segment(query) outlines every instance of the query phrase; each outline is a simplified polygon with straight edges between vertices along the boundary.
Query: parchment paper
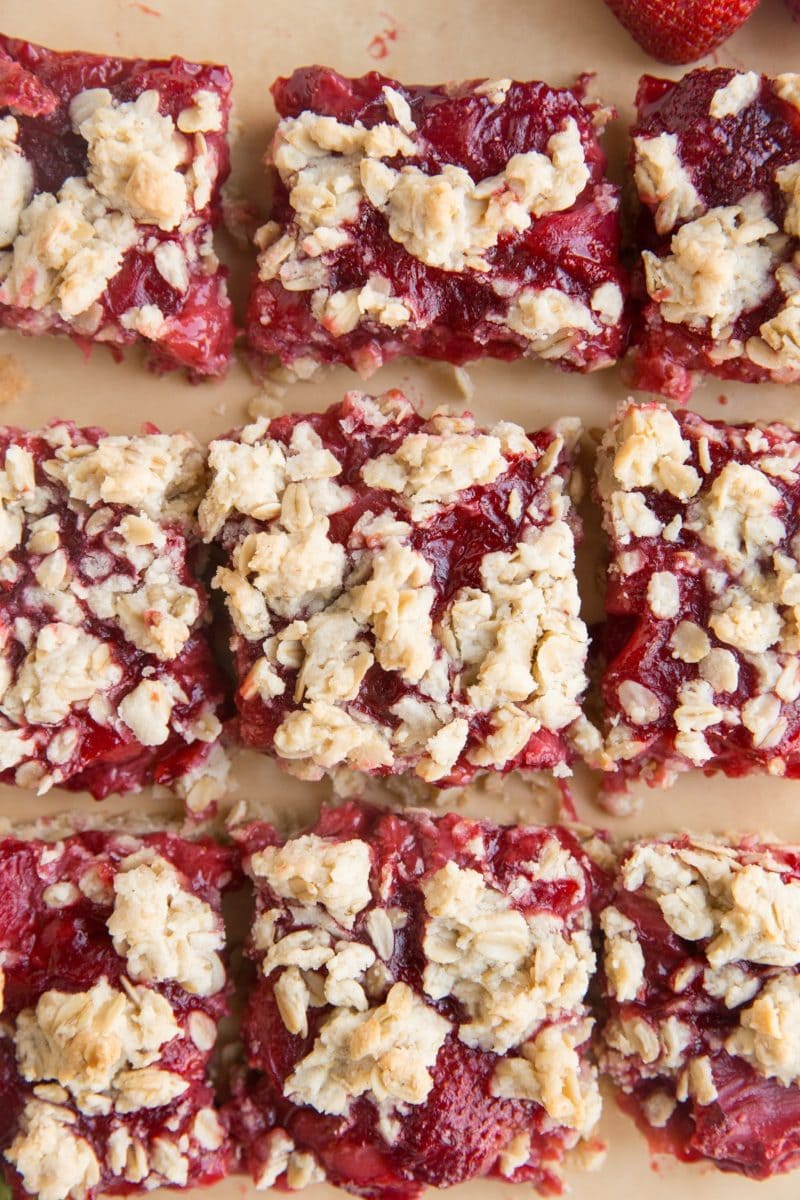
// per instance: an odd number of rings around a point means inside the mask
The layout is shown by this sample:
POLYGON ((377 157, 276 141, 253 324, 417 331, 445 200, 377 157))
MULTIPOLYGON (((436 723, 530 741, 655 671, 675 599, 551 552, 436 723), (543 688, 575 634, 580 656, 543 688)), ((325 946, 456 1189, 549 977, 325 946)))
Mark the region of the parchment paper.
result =
MULTIPOLYGON (((636 84, 642 71, 678 76, 681 70, 661 67, 637 48, 600 0, 263 0, 65 0, 0 0, 0 26, 5 32, 59 48, 162 57, 172 54, 226 62, 234 73, 236 111, 233 187, 265 208, 266 186, 261 161, 275 117, 267 87, 274 77, 310 62, 323 62, 351 75, 376 68, 411 83, 474 77, 542 78, 564 86, 585 70, 597 72, 591 93, 617 105, 621 121, 606 137, 614 175, 619 176, 636 84)), ((167 430, 187 428, 206 439, 247 420, 247 404, 259 389, 240 364, 224 383, 190 386, 178 377, 153 378, 134 351, 118 366, 99 349, 87 365, 73 345, 59 339, 25 339, 5 331, 0 340, 0 384, 0 422, 32 427, 58 416, 104 425, 113 432, 132 432, 147 419, 167 430), (12 376, 20 366, 25 384, 20 394, 12 376)), ((667 793, 641 788, 639 808, 625 816, 610 817, 594 804, 595 782, 579 772, 573 790, 581 819, 609 827, 616 835, 687 828, 703 831, 756 830, 800 842, 800 783, 768 778, 728 781, 690 774, 667 793)), ((608 1097, 601 1132, 609 1142, 608 1160, 598 1174, 569 1176, 576 1200, 602 1200, 647 1193, 649 1200, 666 1200, 677 1190, 691 1189, 698 1200, 745 1200, 756 1195, 782 1200, 797 1196, 798 1178, 789 1176, 760 1185, 705 1168, 662 1163, 653 1171, 645 1142, 608 1097)), ((532 428, 561 415, 579 415, 590 429, 604 426, 625 391, 616 369, 578 378, 535 363, 481 364, 469 369, 475 391, 470 406, 482 422, 506 418, 532 428)), ((782 0, 765 0, 752 20, 713 58, 713 62, 774 73, 799 69, 800 27, 791 23, 782 0)), ((296 782, 253 754, 240 754, 235 765, 236 796, 286 829, 311 819, 329 787, 296 782)), ((178 814, 175 800, 145 795, 102 803, 56 791, 41 799, 0 786, 0 821, 48 817, 69 810, 85 818, 178 814)), ((704 414, 729 420, 780 419, 800 425, 800 387, 727 385, 711 382, 699 387, 692 405, 704 414)), ((449 799, 474 815, 535 821, 555 816, 554 789, 511 780, 449 799)), ((447 366, 406 361, 382 370, 367 385, 372 392, 399 385, 427 408, 464 401, 447 366)), ((295 384, 283 400, 287 409, 321 409, 363 384, 342 368, 311 384, 295 384)), ((591 513, 581 563, 587 617, 596 618, 600 608, 601 546, 591 513)), ((453 1190, 453 1200, 493 1200, 531 1194, 525 1187, 480 1182, 453 1190)), ((222 238, 220 251, 231 264, 233 292, 241 306, 250 258, 222 238)), ((212 1200, 231 1200, 256 1194, 242 1178, 233 1178, 204 1193, 212 1200)), ((340 1193, 323 1186, 304 1193, 311 1200, 330 1200, 340 1193)))

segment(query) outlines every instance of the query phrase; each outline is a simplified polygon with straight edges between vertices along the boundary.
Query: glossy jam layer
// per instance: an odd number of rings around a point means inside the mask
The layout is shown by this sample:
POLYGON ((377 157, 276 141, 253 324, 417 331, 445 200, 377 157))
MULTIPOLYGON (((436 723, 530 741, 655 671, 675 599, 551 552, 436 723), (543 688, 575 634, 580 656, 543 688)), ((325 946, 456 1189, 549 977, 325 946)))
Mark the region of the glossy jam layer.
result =
POLYGON ((203 134, 217 176, 208 205, 197 214, 197 227, 186 233, 177 230, 166 234, 153 225, 141 225, 142 237, 176 242, 190 251, 188 289, 183 293, 166 281, 155 269, 153 257, 136 246, 126 252, 120 269, 111 279, 99 302, 103 313, 99 328, 90 336, 80 333, 57 314, 0 304, 0 324, 31 334, 50 332, 67 334, 87 350, 96 341, 115 349, 139 339, 137 334, 119 326, 119 317, 132 306, 157 305, 167 322, 155 345, 149 348, 150 366, 161 372, 184 367, 192 378, 223 374, 230 362, 234 337, 232 311, 226 292, 224 268, 209 274, 191 258, 221 220, 220 190, 229 172, 229 151, 226 137, 232 81, 227 67, 187 62, 179 57, 166 60, 129 59, 73 52, 58 52, 0 34, 0 113, 8 109, 19 122, 19 143, 34 172, 34 192, 56 192, 68 178, 87 174, 86 142, 71 129, 68 104, 80 91, 106 87, 119 103, 133 100, 150 88, 160 92, 159 112, 176 120, 182 110, 191 106, 194 94, 201 89, 217 95, 223 116, 223 130, 203 134))
MULTIPOLYGON (((310 292, 286 291, 278 281, 253 283, 248 314, 248 336, 251 347, 263 358, 277 355, 285 365, 307 355, 323 363, 345 363, 366 374, 398 354, 423 356, 460 364, 488 355, 509 361, 525 354, 527 342, 503 322, 509 306, 508 293, 524 287, 557 288, 588 305, 592 291, 605 282, 627 287, 619 260, 619 218, 617 189, 604 181, 605 157, 593 126, 591 107, 582 105, 577 91, 553 89, 542 83, 512 83, 502 106, 493 106, 472 84, 400 88, 409 101, 418 139, 426 149, 413 163, 432 175, 448 163, 466 169, 476 182, 502 172, 511 156, 533 150, 545 153, 548 140, 570 117, 578 126, 591 179, 572 208, 536 219, 525 233, 504 237, 486 255, 489 271, 448 271, 425 264, 390 237, 386 219, 366 201, 361 204, 349 244, 325 256, 331 292, 360 287, 376 272, 390 281, 393 296, 407 299, 417 318, 396 330, 365 320, 344 336, 333 336, 312 316, 310 292)), ((376 72, 352 80, 324 67, 308 67, 276 81, 272 90, 280 117, 295 117, 307 110, 369 128, 389 118, 381 88, 402 86, 376 72)), ((559 364, 580 371, 606 366, 621 355, 627 338, 626 322, 618 322, 587 338, 559 364)), ((287 188, 276 180, 272 217, 284 228, 291 227, 294 217, 287 188)))

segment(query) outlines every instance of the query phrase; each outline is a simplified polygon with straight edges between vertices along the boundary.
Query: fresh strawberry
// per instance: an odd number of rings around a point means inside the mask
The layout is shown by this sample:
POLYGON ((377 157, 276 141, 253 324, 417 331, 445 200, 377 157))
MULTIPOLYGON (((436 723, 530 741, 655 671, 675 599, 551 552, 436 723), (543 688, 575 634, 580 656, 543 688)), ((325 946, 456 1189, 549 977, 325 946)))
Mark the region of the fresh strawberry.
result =
POLYGON ((788 9, 794 21, 800 23, 800 0, 785 0, 788 9))
MULTIPOLYGON (((605 0, 607 5, 640 46, 648 53, 660 61, 679 64, 691 62, 709 53, 735 32, 757 7, 759 0, 605 0)), ((794 13, 800 8, 800 0, 786 0, 794 13)))

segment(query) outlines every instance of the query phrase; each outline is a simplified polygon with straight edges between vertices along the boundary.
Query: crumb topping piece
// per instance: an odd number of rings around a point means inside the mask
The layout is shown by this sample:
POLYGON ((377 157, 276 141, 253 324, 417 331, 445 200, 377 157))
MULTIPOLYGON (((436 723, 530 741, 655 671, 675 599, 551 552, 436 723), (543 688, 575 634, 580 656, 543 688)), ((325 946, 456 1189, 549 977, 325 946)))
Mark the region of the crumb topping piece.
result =
MULTIPOLYGON (((104 436, 97 444, 69 445, 56 449, 53 459, 45 464, 46 474, 66 486, 70 499, 95 507, 104 504, 128 506, 156 521, 169 520, 187 520, 195 511, 203 484, 203 457, 199 446, 194 436, 184 433, 104 436)), ((158 538, 158 531, 144 523, 134 527, 129 524, 127 529, 142 545, 158 538)))
POLYGON ((57 1105, 34 1099, 26 1103, 21 1120, 21 1130, 5 1153, 6 1157, 18 1171, 28 1192, 44 1200, 65 1200, 69 1197, 85 1196, 100 1181, 100 1169, 95 1153, 87 1140, 73 1131, 72 1126, 74 1119, 69 1110, 57 1105))
POLYGON ((601 912, 601 926, 604 936, 604 965, 607 983, 610 992, 620 1003, 635 1000, 644 982, 644 954, 638 939, 635 923, 612 905, 601 912))
POLYGON ((800 910, 800 884, 790 876, 786 878, 776 869, 770 870, 756 863, 743 864, 724 849, 674 848, 668 843, 636 848, 623 865, 622 878, 627 890, 645 888, 654 895, 666 922, 679 936, 693 939, 710 939, 706 951, 708 961, 715 970, 741 959, 765 965, 786 967, 800 965, 800 942, 796 934, 797 917, 800 910))
POLYGON ((426 1005, 405 984, 397 983, 389 990, 385 1003, 362 1014, 341 1010, 324 1023, 310 1053, 300 1061, 286 1082, 286 1096, 300 1104, 309 1104, 319 1112, 337 1115, 345 1113, 351 1100, 367 1093, 378 1103, 388 1100, 415 1105, 425 1102, 434 1083, 429 1071, 450 1029, 450 1023, 426 1005))
POLYGON ((400 495, 410 503, 412 515, 425 516, 425 504, 454 502, 464 489, 493 483, 509 466, 503 457, 499 438, 470 432, 446 432, 441 434, 418 433, 407 436, 394 453, 383 455, 366 464, 362 471, 364 482, 369 486, 385 489, 400 495))
POLYGON ((742 313, 758 306, 774 287, 774 275, 783 241, 777 226, 767 217, 763 199, 758 195, 745 198, 740 205, 710 209, 701 216, 682 225, 672 237, 669 255, 661 257, 649 251, 642 254, 648 293, 658 300, 663 320, 708 330, 714 340, 730 336, 735 321, 742 313))
POLYGON ((123 1113, 166 1105, 187 1090, 188 1084, 181 1076, 152 1066, 159 1060, 163 1044, 183 1035, 167 1000, 157 992, 129 985, 115 990, 104 978, 86 992, 69 993, 50 991, 41 994, 35 1009, 22 1010, 17 1020, 14 1038, 20 1074, 29 1082, 55 1081, 70 1092, 79 1110, 90 1115, 105 1115, 113 1110, 123 1113))
POLYGON ((33 169, 18 143, 19 126, 16 118, 10 114, 0 119, 0 197, 2 201, 2 218, 0 222, 0 245, 4 248, 13 243, 19 231, 21 217, 33 193, 34 179, 33 169))
POLYGON ((122 862, 114 880, 115 905, 107 923, 117 953, 125 959, 132 979, 151 982, 175 980, 190 994, 207 996, 219 991, 224 984, 224 968, 219 952, 224 944, 224 932, 220 918, 209 905, 184 887, 175 867, 158 855, 146 862, 134 855, 122 862))
POLYGON ((703 207, 700 197, 678 153, 678 139, 675 133, 662 133, 656 136, 634 137, 635 160, 634 169, 634 179, 640 198, 646 203, 655 207, 655 223, 657 231, 662 234, 669 233, 680 222, 696 218, 702 213, 703 207))
POLYGON ((120 103, 105 88, 95 88, 78 94, 69 105, 74 130, 87 142, 88 182, 119 211, 129 213, 135 220, 155 224, 167 232, 179 224, 185 212, 187 201, 186 179, 177 168, 185 163, 190 153, 188 144, 175 127, 172 118, 159 113, 160 95, 154 88, 143 92, 133 101, 120 103))
POLYGON ((596 1126, 601 1113, 601 1100, 595 1079, 587 1074, 575 1047, 585 1042, 590 1032, 591 1022, 583 1022, 572 1028, 561 1025, 548 1025, 523 1046, 520 1057, 507 1057, 499 1061, 492 1079, 492 1094, 502 1098, 520 1100, 533 1100, 541 1104, 551 1119, 575 1129, 583 1136, 589 1136, 596 1126))
POLYGON ((728 116, 737 116, 755 100, 761 90, 761 77, 757 72, 736 73, 729 82, 715 92, 712 98, 709 111, 711 116, 718 120, 728 116))
POLYGON ((352 929, 356 916, 370 903, 371 895, 369 883, 371 864, 370 848, 361 839, 331 844, 314 835, 304 835, 288 842, 282 847, 269 847, 253 856, 250 863, 257 879, 263 878, 276 895, 284 899, 294 899, 306 904, 320 904, 343 928, 352 929))
POLYGON ((783 974, 766 982, 753 1003, 741 1013, 739 1028, 732 1033, 725 1043, 728 1052, 745 1059, 762 1075, 768 1078, 776 1078, 786 1087, 800 1082, 800 1044, 797 1021, 800 1014, 800 977, 783 974))
MULTIPOLYGON (((487 886, 479 872, 463 869, 451 862, 421 884, 428 920, 423 946, 427 961, 423 977, 424 991, 437 1001, 450 994, 462 1003, 472 1019, 459 1026, 459 1036, 466 1044, 500 1054, 525 1041, 545 1019, 579 1006, 596 963, 588 932, 579 929, 566 938, 558 924, 540 915, 528 917, 512 906, 510 897, 487 886)), ((580 867, 566 855, 565 868, 582 881, 580 867)))

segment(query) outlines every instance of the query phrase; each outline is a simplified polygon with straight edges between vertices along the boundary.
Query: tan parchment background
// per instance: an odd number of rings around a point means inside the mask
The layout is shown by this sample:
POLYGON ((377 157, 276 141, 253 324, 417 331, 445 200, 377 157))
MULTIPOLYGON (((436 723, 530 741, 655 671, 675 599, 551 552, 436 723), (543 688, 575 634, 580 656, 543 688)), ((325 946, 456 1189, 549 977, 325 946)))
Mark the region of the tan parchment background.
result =
MULTIPOLYGON (((587 69, 597 71, 592 93, 618 106, 621 120, 607 137, 613 173, 618 173, 638 74, 675 72, 651 62, 619 28, 601 0, 147 0, 0 0, 0 26, 5 32, 60 48, 157 57, 173 54, 226 62, 234 73, 237 127, 232 184, 264 208, 265 188, 261 158, 275 118, 267 86, 275 76, 316 60, 355 75, 375 67, 411 83, 483 76, 539 77, 563 86, 587 69)), ((0 408, 0 421, 32 427, 58 415, 128 433, 149 419, 166 429, 188 428, 204 439, 242 422, 257 388, 241 365, 222 383, 191 387, 178 378, 153 379, 133 352, 120 367, 99 351, 86 366, 76 348, 64 340, 31 341, 2 332, 0 355, 14 355, 24 370, 25 390, 0 408)), ((611 827, 615 834, 678 828, 715 831, 757 829, 800 842, 800 783, 769 779, 712 782, 690 774, 668 793, 643 791, 639 809, 611 819, 593 804, 593 781, 578 777, 574 791, 582 819, 611 827)), ((512 419, 532 428, 562 414, 577 414, 589 428, 603 426, 624 391, 616 370, 580 379, 537 364, 480 364, 469 371, 476 391, 471 406, 481 420, 512 419)), ((576 1200, 605 1200, 646 1191, 651 1200, 666 1200, 675 1190, 692 1189, 699 1200, 748 1200, 758 1185, 706 1169, 667 1163, 653 1171, 646 1146, 609 1099, 602 1128, 611 1148, 600 1174, 570 1176, 576 1200)), ((772 73, 799 69, 800 27, 791 23, 781 0, 763 0, 760 10, 712 61, 772 73)), ((288 827, 311 816, 329 789, 296 782, 252 755, 240 755, 235 764, 236 798, 288 827)), ((731 420, 779 418, 800 425, 800 389, 709 384, 699 387, 693 405, 705 414, 731 420)), ((68 808, 91 817, 175 813, 174 801, 146 796, 95 803, 56 792, 40 799, 0 786, 0 821, 52 816, 68 808)), ((545 820, 555 814, 551 793, 514 779, 500 788, 477 788, 456 800, 469 812, 511 819, 545 820)), ((399 385, 425 406, 461 401, 452 373, 441 365, 404 362, 383 370, 368 384, 371 391, 399 385)), ((343 368, 312 384, 295 384, 284 404, 302 410, 323 408, 360 381, 343 368)), ((588 617, 598 614, 600 553, 590 522, 589 539, 581 554, 588 617)), ((510 1185, 479 1183, 456 1189, 453 1200, 497 1200, 527 1193, 510 1185)), ((248 258, 222 238, 221 252, 233 265, 233 292, 241 302, 248 258)), ((757 1187, 766 1200, 787 1200, 797 1194, 798 1179, 786 1177, 757 1187)), ((242 1179, 233 1179, 207 1192, 209 1200, 231 1200, 254 1193, 242 1179)), ((339 1193, 323 1186, 306 1193, 310 1200, 328 1200, 339 1193)))

